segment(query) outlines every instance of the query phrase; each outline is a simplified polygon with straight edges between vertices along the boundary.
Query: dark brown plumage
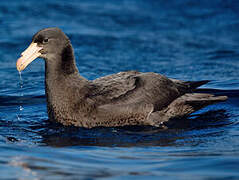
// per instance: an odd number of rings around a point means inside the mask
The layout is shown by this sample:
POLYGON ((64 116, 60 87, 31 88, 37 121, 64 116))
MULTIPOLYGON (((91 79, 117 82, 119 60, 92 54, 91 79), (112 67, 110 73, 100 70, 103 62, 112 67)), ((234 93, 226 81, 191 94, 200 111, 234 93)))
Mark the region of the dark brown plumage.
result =
POLYGON ((114 126, 137 125, 145 125, 160 126, 165 122, 172 118, 186 116, 197 110, 202 108, 208 105, 226 100, 227 96, 215 96, 208 94, 192 93, 197 87, 209 81, 187 82, 168 78, 162 75, 150 72, 148 73, 142 73, 134 71, 122 72, 100 78, 90 81, 79 75, 78 70, 75 64, 75 60, 72 46, 67 36, 58 28, 48 28, 40 31, 34 35, 31 46, 27 50, 23 52, 17 63, 17 67, 20 72, 22 70, 37 57, 45 58, 45 88, 49 118, 65 125, 71 125, 89 128, 100 126, 114 126))

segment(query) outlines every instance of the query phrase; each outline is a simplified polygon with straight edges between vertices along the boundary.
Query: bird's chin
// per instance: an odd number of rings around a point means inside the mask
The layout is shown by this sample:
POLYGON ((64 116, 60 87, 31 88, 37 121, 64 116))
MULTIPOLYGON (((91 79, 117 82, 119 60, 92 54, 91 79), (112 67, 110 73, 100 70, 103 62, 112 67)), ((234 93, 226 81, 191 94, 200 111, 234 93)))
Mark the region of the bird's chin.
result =
POLYGON ((36 44, 38 43, 31 43, 27 49, 22 53, 20 58, 17 61, 16 65, 17 69, 19 72, 25 69, 32 61, 41 56, 41 52, 40 52, 42 49, 42 47, 40 47, 36 44))

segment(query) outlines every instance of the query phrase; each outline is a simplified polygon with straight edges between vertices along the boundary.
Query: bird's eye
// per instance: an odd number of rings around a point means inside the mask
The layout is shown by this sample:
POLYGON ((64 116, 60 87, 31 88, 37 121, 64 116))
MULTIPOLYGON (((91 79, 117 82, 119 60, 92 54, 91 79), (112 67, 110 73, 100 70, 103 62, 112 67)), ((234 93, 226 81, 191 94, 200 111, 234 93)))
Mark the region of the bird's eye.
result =
POLYGON ((47 43, 48 41, 48 39, 46 37, 44 40, 43 38, 43 43, 47 43))

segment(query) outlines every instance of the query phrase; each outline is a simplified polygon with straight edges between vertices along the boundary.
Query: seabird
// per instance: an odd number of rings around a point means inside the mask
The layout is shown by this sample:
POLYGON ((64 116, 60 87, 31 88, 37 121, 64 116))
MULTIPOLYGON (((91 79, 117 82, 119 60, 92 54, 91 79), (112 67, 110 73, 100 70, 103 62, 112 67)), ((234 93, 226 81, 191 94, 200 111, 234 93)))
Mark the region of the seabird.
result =
POLYGON ((130 125, 149 125, 159 127, 163 127, 164 123, 173 118, 188 116, 192 113, 208 105, 227 100, 227 96, 215 96, 210 94, 198 93, 192 93, 196 88, 208 82, 209 81, 184 81, 168 78, 162 75, 151 72, 144 73, 133 71, 121 72, 96 79, 92 81, 86 79, 80 75, 76 64, 73 49, 69 38, 58 28, 46 28, 36 33, 33 37, 32 42, 28 48, 22 53, 16 64, 18 71, 22 71, 35 59, 39 57, 45 59, 45 90, 47 101, 47 107, 49 119, 63 124, 67 126, 71 125, 81 127, 90 128, 99 126, 110 127, 130 125))

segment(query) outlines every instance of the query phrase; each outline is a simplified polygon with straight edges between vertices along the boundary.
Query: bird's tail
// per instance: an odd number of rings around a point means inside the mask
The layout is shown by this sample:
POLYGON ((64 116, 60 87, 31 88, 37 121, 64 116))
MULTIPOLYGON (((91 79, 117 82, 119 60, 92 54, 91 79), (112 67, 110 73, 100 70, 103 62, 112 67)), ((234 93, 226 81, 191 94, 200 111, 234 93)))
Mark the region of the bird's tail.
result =
POLYGON ((211 82, 208 80, 204 80, 200 81, 187 81, 184 83, 188 85, 190 89, 195 89, 203 85, 209 83, 207 82, 211 82))
POLYGON ((211 94, 197 93, 187 93, 174 101, 169 105, 166 111, 167 116, 174 117, 186 116, 196 111, 209 105, 213 104, 227 100, 227 96, 215 96, 211 94))
POLYGON ((166 108, 160 111, 155 112, 151 113, 150 117, 149 118, 151 124, 149 125, 157 126, 161 126, 166 122, 173 118, 178 118, 188 116, 192 113, 196 111, 209 105, 227 100, 227 96, 215 96, 210 94, 198 93, 188 93, 175 100, 166 108))
POLYGON ((192 92, 197 88, 203 85, 209 83, 207 82, 211 82, 209 80, 197 81, 183 81, 175 79, 171 79, 175 84, 180 92, 183 94, 188 92, 192 92))

